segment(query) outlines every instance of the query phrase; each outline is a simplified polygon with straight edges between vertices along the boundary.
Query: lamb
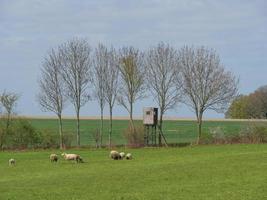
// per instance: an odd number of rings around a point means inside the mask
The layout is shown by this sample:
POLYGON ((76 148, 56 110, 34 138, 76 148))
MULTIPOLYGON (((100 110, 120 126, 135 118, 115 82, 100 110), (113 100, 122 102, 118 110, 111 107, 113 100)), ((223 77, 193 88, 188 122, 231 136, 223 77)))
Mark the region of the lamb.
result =
POLYGON ((9 166, 14 166, 16 163, 15 159, 11 158, 10 160, 9 158, 9 166))
POLYGON ((126 154, 123 152, 118 153, 120 154, 122 160, 124 158, 126 154))
POLYGON ((131 160, 132 158, 132 154, 131 153, 127 153, 126 156, 126 157, 127 160, 131 160))
POLYGON ((113 149, 110 153, 110 158, 112 158, 114 160, 121 160, 122 158, 120 154, 118 154, 120 153, 114 150, 113 149))
POLYGON ((81 156, 77 154, 72 154, 62 153, 61 155, 63 156, 65 160, 75 160, 77 164, 78 163, 83 163, 83 160, 81 156))
POLYGON ((58 157, 57 154, 51 154, 50 157, 50 161, 53 162, 57 162, 58 161, 58 157))

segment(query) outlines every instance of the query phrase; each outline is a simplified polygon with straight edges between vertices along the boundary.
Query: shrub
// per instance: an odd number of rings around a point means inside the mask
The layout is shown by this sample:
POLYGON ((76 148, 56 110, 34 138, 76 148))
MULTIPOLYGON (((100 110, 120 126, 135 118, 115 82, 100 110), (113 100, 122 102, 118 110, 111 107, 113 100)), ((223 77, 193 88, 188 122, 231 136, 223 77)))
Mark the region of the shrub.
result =
POLYGON ((59 136, 54 132, 48 129, 47 129, 40 131, 41 139, 41 147, 46 149, 47 148, 58 148, 59 146, 59 136))
POLYGON ((219 144, 221 144, 225 143, 225 134, 222 128, 220 127, 213 127, 215 128, 211 128, 209 129, 212 139, 212 143, 219 144))
POLYGON ((63 144, 65 148, 70 147, 71 147, 72 142, 74 138, 74 135, 71 133, 63 133, 63 144))
MULTIPOLYGON (((47 129, 40 131, 41 141, 41 145, 40 147, 45 149, 50 148, 59 148, 60 146, 60 138, 58 134, 58 132, 56 132, 50 129, 47 129)), ((64 133, 63 136, 63 147, 66 148, 71 146, 74 136, 73 134, 69 133, 64 133)))
POLYGON ((267 142, 267 129, 266 125, 259 125, 253 124, 255 125, 250 125, 241 130, 239 134, 241 144, 242 143, 262 143, 267 142))
POLYGON ((208 134, 203 134, 203 136, 201 139, 201 144, 224 144, 245 143, 266 143, 267 141, 267 126, 264 124, 249 124, 240 131, 239 133, 230 135, 225 135, 225 134, 224 130, 220 127, 218 127, 210 128, 208 134))
POLYGON ((144 130, 143 126, 139 125, 140 126, 133 126, 130 124, 129 124, 127 129, 124 131, 124 135, 127 141, 128 146, 133 147, 140 147, 144 146, 144 130))
MULTIPOLYGON (((2 145, 2 149, 16 149, 37 148, 59 148, 59 138, 58 133, 50 129, 41 130, 37 131, 31 124, 28 120, 21 118, 19 118, 15 120, 14 119, 7 130, 5 126, 4 125, 0 120, 0 143, 4 145, 2 145)), ((63 134, 63 143, 65 147, 70 147, 73 139, 73 134, 63 134)))
POLYGON ((33 126, 30 123, 30 122, 24 119, 18 119, 13 122, 11 127, 8 129, 6 137, 5 146, 8 148, 22 148, 20 149, 28 148, 32 148, 39 147, 41 139, 40 136, 33 126))
POLYGON ((5 138, 6 134, 4 133, 6 133, 6 129, 4 127, 2 123, 0 123, 0 148, 2 148, 4 143, 5 143, 5 138))

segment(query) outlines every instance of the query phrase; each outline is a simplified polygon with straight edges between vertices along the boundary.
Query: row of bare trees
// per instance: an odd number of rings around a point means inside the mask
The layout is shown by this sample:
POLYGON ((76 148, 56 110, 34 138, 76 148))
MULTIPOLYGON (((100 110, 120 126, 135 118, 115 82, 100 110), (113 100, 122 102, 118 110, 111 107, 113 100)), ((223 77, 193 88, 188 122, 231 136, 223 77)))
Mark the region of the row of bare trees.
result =
POLYGON ((77 39, 73 39, 51 50, 44 59, 41 76, 39 81, 40 85, 40 91, 38 97, 39 103, 45 111, 53 111, 58 117, 61 149, 63 148, 62 133, 62 112, 67 102, 72 103, 76 111, 77 125, 77 145, 80 146, 80 110, 90 99, 96 99, 99 104, 101 116, 100 146, 102 145, 103 127, 103 111, 106 104, 108 105, 110 118, 109 137, 109 145, 111 144, 112 130, 112 118, 113 108, 116 102, 127 110, 129 114, 131 126, 134 128, 133 117, 134 103, 137 101, 151 95, 157 103, 160 111, 159 128, 162 129, 163 119, 164 114, 169 110, 175 108, 178 102, 182 102, 192 108, 196 115, 199 129, 198 142, 201 136, 201 129, 203 113, 208 109, 212 109, 218 111, 223 111, 235 96, 237 92, 237 85, 238 81, 233 74, 227 71, 221 63, 218 55, 214 50, 202 47, 198 48, 186 46, 178 50, 165 43, 162 42, 145 52, 143 52, 133 47, 124 47, 118 50, 100 44, 94 49, 88 44, 86 40, 77 39))
POLYGON ((109 48, 109 49, 102 44, 99 44, 95 50, 93 72, 93 80, 94 90, 95 96, 99 104, 101 113, 101 118, 100 141, 100 146, 102 146, 103 130, 103 113, 104 107, 106 103, 108 104, 110 120, 109 127, 109 145, 111 145, 112 127, 112 123, 113 109, 117 96, 118 92, 119 80, 119 65, 118 60, 119 58, 116 51, 113 47, 109 48))

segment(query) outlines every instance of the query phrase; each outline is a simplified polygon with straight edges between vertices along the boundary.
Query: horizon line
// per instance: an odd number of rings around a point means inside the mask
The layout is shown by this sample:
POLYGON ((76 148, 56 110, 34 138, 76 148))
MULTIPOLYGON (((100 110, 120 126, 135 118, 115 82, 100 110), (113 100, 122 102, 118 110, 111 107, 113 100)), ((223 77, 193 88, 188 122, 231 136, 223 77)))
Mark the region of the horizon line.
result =
MULTIPOLYGON (((203 121, 261 121, 266 122, 267 120, 267 119, 237 119, 217 118, 203 118, 203 121)), ((55 115, 17 115, 12 117, 20 117, 28 119, 55 119, 59 118, 55 115)), ((170 116, 166 116, 162 118, 165 121, 196 121, 196 118, 192 117, 180 117, 170 116)), ((80 116, 80 120, 99 120, 102 118, 99 116, 80 116)), ((113 116, 112 120, 130 120, 130 117, 128 116, 113 116)), ((62 116, 62 119, 75 119, 77 118, 73 115, 66 115, 62 116)), ((143 117, 141 116, 135 116, 134 115, 133 120, 143 120, 143 117)), ((106 115, 102 117, 105 120, 109 120, 110 117, 106 115)))

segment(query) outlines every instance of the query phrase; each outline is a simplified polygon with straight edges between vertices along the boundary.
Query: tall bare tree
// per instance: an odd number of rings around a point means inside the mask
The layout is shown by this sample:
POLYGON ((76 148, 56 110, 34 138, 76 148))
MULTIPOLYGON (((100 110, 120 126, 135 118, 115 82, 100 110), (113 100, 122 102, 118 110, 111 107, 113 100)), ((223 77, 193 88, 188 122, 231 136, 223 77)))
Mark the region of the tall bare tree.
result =
POLYGON ((43 64, 42 63, 41 76, 39 82, 40 91, 37 97, 40 105, 44 111, 49 111, 53 112, 57 115, 58 119, 59 128, 60 144, 60 148, 62 149, 64 144, 63 143, 62 117, 62 112, 65 105, 67 99, 65 95, 64 81, 61 75, 62 73, 62 58, 59 53, 56 50, 52 49, 45 58, 43 64))
POLYGON ((119 54, 120 58, 120 62, 119 66, 120 74, 121 81, 120 86, 118 93, 118 103, 124 107, 128 112, 130 117, 130 122, 133 127, 133 106, 136 101, 140 99, 144 98, 145 87, 144 83, 145 73, 145 69, 143 65, 144 57, 142 53, 138 50, 132 47, 125 47, 121 49, 120 50, 119 54))
POLYGON ((119 76, 119 66, 118 56, 115 49, 112 46, 107 52, 107 62, 104 79, 105 79, 104 84, 105 98, 108 104, 109 108, 110 125, 109 128, 109 147, 111 147, 112 127, 113 108, 117 97, 118 92, 119 76))
POLYGON ((5 135, 8 134, 9 128, 11 123, 12 117, 15 113, 14 112, 15 107, 19 98, 19 95, 15 93, 9 92, 4 91, 1 95, 0 97, 0 101, 2 106, 4 110, 3 114, 3 118, 5 123, 5 131, 1 133, 0 143, 0 147, 2 148, 4 140, 5 135))
POLYGON ((64 44, 60 47, 60 51, 63 58, 62 61, 63 67, 62 72, 62 76, 67 88, 67 94, 71 103, 72 103, 75 109, 77 122, 77 146, 80 146, 80 111, 81 107, 85 105, 90 99, 89 92, 89 84, 92 80, 91 73, 92 64, 91 55, 91 49, 89 45, 86 40, 77 39, 73 39, 64 44))
MULTIPOLYGON (((158 104, 160 111, 159 124, 159 128, 162 133, 163 116, 167 110, 172 109, 177 105, 180 95, 181 97, 180 91, 181 85, 177 85, 176 78, 176 73, 180 73, 180 69, 178 63, 178 55, 176 50, 167 44, 161 42, 155 47, 151 48, 148 52, 146 56, 146 83, 149 87, 151 93, 158 104)), ((159 134, 159 143, 161 146, 161 134, 159 134)))
POLYGON ((237 90, 238 81, 235 77, 231 72, 225 70, 224 66, 221 63, 219 57, 215 51, 211 49, 208 49, 203 47, 197 48, 185 46, 179 52, 179 65, 182 69, 182 76, 176 79, 180 82, 182 80, 182 86, 184 97, 184 103, 194 110, 197 118, 198 128, 198 136, 197 143, 199 143, 201 136, 202 124, 202 120, 204 112, 209 109, 214 110, 218 112, 223 112, 227 107, 230 101, 236 96, 238 89, 237 90))
MULTIPOLYGON (((94 86, 94 95, 100 107, 101 119, 101 127, 99 136, 100 136, 100 146, 102 146, 103 130, 103 115, 104 107, 106 102, 105 95, 105 76, 106 72, 105 72, 108 65, 109 60, 108 55, 108 51, 106 47, 102 44, 99 44, 97 48, 95 49, 94 62, 93 82, 94 86)), ((98 148, 99 144, 96 145, 98 148)))

